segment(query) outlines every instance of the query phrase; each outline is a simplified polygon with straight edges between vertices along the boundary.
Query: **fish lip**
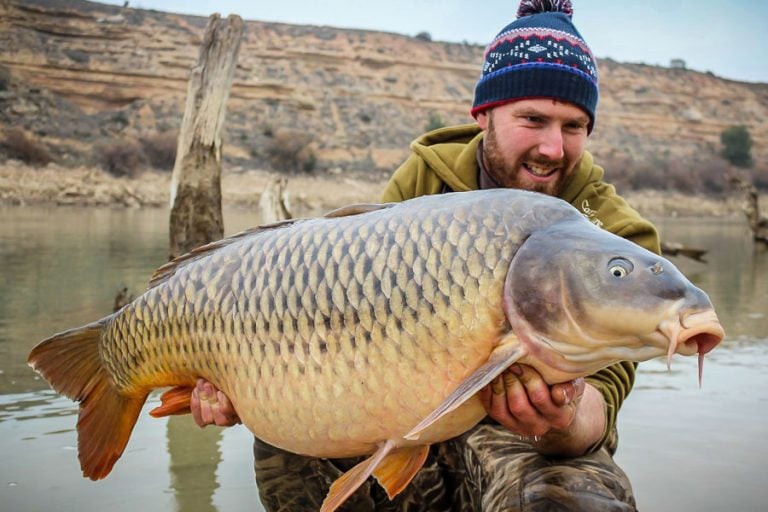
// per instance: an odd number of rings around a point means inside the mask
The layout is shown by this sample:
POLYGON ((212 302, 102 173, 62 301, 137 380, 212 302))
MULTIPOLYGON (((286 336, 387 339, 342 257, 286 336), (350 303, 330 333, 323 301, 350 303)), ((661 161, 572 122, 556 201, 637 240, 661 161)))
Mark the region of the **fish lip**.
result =
POLYGON ((668 339, 669 343, 667 356, 669 361, 674 353, 679 353, 683 355, 692 355, 698 353, 701 357, 716 347, 724 339, 725 333, 713 309, 693 311, 681 311, 674 320, 670 319, 660 323, 658 330, 668 339))
POLYGON ((725 336, 725 332, 714 310, 710 309, 702 311, 695 312, 685 315, 681 314, 680 324, 683 328, 679 335, 678 342, 688 346, 695 345, 699 354, 703 355, 709 352, 713 349, 722 341, 725 336))

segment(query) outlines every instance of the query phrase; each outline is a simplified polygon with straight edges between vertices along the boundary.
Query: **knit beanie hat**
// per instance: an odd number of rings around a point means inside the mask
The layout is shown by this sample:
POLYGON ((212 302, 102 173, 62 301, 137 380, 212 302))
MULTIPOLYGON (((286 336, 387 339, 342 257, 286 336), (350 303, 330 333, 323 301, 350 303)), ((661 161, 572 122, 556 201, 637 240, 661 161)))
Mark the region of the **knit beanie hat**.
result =
POLYGON ((589 48, 571 21, 573 11, 570 0, 523 0, 518 10, 517 19, 505 27, 486 48, 481 78, 476 86, 473 106, 471 113, 473 117, 485 110, 514 100, 536 98, 554 98, 574 104, 582 108, 590 116, 589 133, 593 130, 598 96, 598 80, 596 62, 589 48))

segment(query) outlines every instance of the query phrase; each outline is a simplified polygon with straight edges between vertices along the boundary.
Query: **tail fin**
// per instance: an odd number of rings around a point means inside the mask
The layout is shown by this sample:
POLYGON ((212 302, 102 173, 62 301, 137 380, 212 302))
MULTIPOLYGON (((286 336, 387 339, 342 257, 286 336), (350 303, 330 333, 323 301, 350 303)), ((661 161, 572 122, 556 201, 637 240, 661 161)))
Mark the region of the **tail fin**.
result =
POLYGON ((147 395, 135 396, 123 396, 114 388, 100 357, 99 342, 106 320, 99 321, 52 336, 34 347, 28 358, 29 365, 43 376, 54 390, 80 403, 80 411, 77 424, 78 438, 78 454, 84 476, 97 480, 106 477, 124 450, 147 395))

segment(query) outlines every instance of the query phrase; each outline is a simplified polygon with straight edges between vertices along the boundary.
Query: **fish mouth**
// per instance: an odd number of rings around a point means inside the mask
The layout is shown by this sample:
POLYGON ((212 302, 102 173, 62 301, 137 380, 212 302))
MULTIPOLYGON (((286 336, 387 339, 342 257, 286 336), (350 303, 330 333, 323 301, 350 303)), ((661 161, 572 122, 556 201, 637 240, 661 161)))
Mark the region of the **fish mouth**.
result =
POLYGON ((659 330, 669 341, 667 356, 667 364, 670 368, 672 356, 676 353, 684 355, 693 355, 698 353, 698 364, 699 384, 701 385, 704 355, 711 351, 723 340, 725 333, 714 310, 710 309, 704 311, 690 312, 681 312, 677 319, 665 321, 660 324, 659 330))

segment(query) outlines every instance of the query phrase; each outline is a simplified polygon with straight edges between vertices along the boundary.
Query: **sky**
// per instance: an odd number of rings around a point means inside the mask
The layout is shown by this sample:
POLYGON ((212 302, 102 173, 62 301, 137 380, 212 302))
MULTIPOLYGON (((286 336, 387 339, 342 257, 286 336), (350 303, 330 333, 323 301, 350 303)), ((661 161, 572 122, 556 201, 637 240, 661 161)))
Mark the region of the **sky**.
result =
MULTIPOLYGON (((596 56, 626 62, 668 66, 671 59, 683 59, 688 68, 735 80, 768 83, 768 3, 761 0, 572 0, 575 25, 596 56)), ((466 42, 485 45, 508 23, 514 19, 519 2, 515 0, 277 0, 224 0, 206 1, 184 0, 129 0, 129 7, 207 16, 217 11, 220 15, 238 14, 244 19, 386 31, 409 35, 428 32, 435 41, 466 42)), ((125 0, 98 0, 102 3, 122 5, 125 0)))

